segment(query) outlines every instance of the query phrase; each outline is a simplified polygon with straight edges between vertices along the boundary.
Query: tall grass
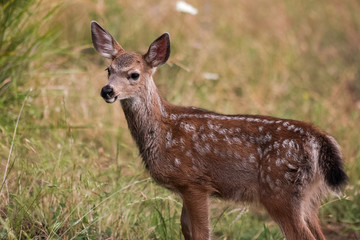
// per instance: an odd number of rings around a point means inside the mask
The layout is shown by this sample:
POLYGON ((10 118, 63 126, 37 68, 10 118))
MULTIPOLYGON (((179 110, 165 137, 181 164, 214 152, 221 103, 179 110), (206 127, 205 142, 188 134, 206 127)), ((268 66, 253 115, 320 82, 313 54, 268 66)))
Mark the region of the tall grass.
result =
POLYGON ((33 66, 32 64, 41 58, 46 58, 45 54, 50 50, 50 46, 54 39, 54 31, 47 29, 46 23, 54 13, 57 7, 43 9, 45 4, 41 1, 34 0, 24 1, 2 0, 0 3, 0 25, 1 29, 0 34, 0 98, 1 102, 5 101, 9 96, 4 96, 6 90, 11 84, 13 87, 11 93, 16 94, 19 85, 23 85, 25 81, 29 78, 28 71, 33 66))
MULTIPOLYGON (((159 68, 155 76, 155 81, 162 95, 173 104, 193 105, 229 114, 236 113, 266 114, 282 117, 310 121, 335 136, 342 147, 350 182, 341 199, 331 198, 323 203, 320 213, 323 228, 328 239, 359 239, 360 203, 359 195, 360 153, 358 124, 360 117, 359 67, 360 31, 359 3, 355 1, 303 1, 299 2, 277 1, 190 1, 200 12, 194 16, 176 12, 174 1, 150 1, 108 0, 95 2, 82 0, 68 1, 54 13, 57 2, 31 1, 2 1, 1 28, 2 39, 0 64, 1 99, 0 136, 0 172, 4 175, 11 145, 13 146, 7 173, 8 190, 3 189, 0 196, 0 238, 7 239, 181 239, 180 223, 181 198, 156 185, 144 169, 128 130, 119 104, 106 105, 99 96, 100 89, 106 82, 106 74, 103 70, 108 64, 92 49, 89 30, 90 20, 96 20, 109 30, 125 49, 144 53, 152 41, 166 30, 171 35, 172 53, 168 64, 159 68), (26 101, 18 124, 15 124, 29 87, 34 88, 26 101), (215 73, 220 77, 211 80, 204 77, 206 72, 215 73), (14 10, 5 12, 5 4, 12 5, 14 10), (42 16, 48 16, 48 21, 42 21, 42 16), (17 130, 13 141, 15 126, 17 130)), ((282 239, 281 232, 260 207, 228 203, 213 198, 211 216, 214 239, 282 239)))

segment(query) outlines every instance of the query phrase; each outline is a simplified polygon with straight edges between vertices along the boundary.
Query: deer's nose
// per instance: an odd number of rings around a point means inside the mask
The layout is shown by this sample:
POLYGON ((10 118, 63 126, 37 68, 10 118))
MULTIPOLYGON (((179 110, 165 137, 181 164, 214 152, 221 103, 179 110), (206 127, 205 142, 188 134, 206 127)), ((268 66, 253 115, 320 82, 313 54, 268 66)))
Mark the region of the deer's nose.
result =
POLYGON ((109 99, 113 97, 114 92, 112 87, 108 85, 107 85, 103 87, 101 91, 101 96, 105 99, 109 99))

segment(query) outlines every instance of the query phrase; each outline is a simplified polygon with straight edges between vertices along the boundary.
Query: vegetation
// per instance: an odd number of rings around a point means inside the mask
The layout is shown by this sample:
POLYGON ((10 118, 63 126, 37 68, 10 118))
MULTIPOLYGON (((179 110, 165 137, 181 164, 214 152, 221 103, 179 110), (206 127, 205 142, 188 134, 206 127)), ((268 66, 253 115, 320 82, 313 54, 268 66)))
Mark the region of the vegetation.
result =
MULTIPOLYGON (((320 212, 321 223, 328 239, 360 239, 360 144, 359 140, 360 104, 360 2, 355 0, 341 1, 247 1, 243 0, 207 1, 188 1, 200 11, 196 16, 175 11, 175 1, 115 0, 94 1, 76 0, 63 3, 59 1, 17 0, 0 0, 0 239, 181 239, 180 219, 181 199, 153 182, 144 168, 129 133, 119 104, 106 104, 99 95, 100 89, 106 82, 105 68, 108 63, 93 50, 90 37, 90 20, 96 20, 108 29, 126 49, 144 53, 152 41, 166 30, 171 35, 172 53, 168 64, 158 69, 155 80, 163 96, 172 103, 182 105, 193 105, 228 114, 242 113, 263 114, 312 122, 335 137, 342 146, 350 181, 341 198, 331 197, 324 202, 320 212), (208 78, 205 73, 215 73, 215 78, 208 78)), ((283 239, 281 232, 261 207, 225 202, 213 199, 211 221, 215 239, 283 239)))

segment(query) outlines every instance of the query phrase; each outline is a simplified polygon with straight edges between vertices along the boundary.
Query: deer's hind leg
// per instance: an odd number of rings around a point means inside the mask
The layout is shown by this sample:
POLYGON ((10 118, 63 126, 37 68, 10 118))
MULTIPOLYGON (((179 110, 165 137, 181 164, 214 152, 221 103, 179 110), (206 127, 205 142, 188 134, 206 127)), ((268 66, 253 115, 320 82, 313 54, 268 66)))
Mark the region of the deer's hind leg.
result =
POLYGON ((310 230, 306 221, 304 211, 303 201, 299 194, 293 190, 293 186, 289 185, 281 189, 275 190, 265 184, 264 183, 262 190, 260 200, 268 212, 275 222, 277 222, 287 240, 315 240, 314 236, 310 230))
POLYGON ((309 199, 308 200, 307 205, 305 209, 304 208, 305 214, 305 219, 308 226, 314 237, 318 240, 325 240, 325 236, 323 234, 320 226, 320 222, 318 216, 318 212, 319 204, 320 200, 316 197, 309 199))
POLYGON ((323 234, 321 230, 319 219, 315 214, 314 216, 308 217, 306 220, 307 223, 310 230, 315 238, 315 239, 320 240, 325 240, 325 236, 323 234))
POLYGON ((308 227, 306 222, 303 218, 299 205, 293 203, 289 198, 289 201, 281 201, 281 204, 270 201, 263 203, 272 218, 277 222, 286 238, 286 239, 291 240, 300 240, 298 239, 307 240, 316 240, 312 233, 308 227))

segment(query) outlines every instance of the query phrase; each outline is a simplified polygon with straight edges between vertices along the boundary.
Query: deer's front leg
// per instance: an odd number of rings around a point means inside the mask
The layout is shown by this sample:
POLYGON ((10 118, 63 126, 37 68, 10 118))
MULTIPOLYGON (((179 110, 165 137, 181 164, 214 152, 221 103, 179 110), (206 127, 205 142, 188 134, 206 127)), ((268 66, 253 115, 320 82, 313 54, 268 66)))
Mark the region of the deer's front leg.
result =
POLYGON ((185 240, 206 240, 210 239, 209 218, 208 193, 204 191, 191 189, 188 189, 182 193, 183 202, 183 206, 181 218, 182 231, 185 238, 185 240))

